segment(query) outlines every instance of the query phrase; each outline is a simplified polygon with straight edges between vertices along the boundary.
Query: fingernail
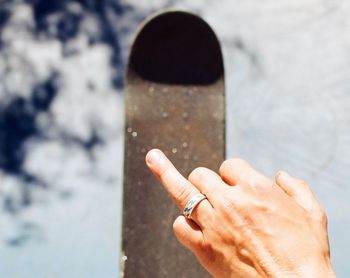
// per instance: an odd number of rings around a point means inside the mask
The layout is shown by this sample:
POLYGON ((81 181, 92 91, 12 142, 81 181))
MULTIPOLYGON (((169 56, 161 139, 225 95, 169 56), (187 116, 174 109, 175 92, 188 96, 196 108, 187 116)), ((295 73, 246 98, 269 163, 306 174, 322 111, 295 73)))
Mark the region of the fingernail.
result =
POLYGON ((160 158, 160 154, 161 155, 159 150, 155 149, 154 149, 150 151, 149 151, 147 155, 146 156, 146 161, 147 165, 151 166, 156 165, 160 158))
POLYGON ((290 176, 287 172, 283 171, 279 171, 276 175, 276 180, 277 178, 282 179, 286 179, 290 178, 290 176))

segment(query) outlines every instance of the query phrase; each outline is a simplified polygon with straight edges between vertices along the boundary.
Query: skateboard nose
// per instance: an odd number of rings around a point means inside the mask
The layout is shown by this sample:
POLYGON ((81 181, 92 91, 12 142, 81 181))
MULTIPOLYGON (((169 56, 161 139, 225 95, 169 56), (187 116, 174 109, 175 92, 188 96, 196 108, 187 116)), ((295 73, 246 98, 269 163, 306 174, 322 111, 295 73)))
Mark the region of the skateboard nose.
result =
POLYGON ((186 84, 207 85, 213 83, 223 75, 223 63, 217 61, 222 61, 220 46, 215 34, 203 20, 185 12, 171 11, 154 18, 142 29, 142 33, 136 38, 130 57, 130 63, 129 68, 144 79, 155 82, 167 84, 186 84))

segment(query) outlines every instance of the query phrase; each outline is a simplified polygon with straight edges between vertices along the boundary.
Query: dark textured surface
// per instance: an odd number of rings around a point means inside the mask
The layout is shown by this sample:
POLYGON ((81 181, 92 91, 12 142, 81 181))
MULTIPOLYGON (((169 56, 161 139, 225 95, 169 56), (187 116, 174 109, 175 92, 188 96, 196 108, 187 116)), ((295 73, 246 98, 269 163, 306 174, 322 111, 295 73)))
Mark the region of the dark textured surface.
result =
POLYGON ((162 149, 186 177, 195 167, 204 166, 217 170, 224 158, 225 147, 224 136, 224 87, 222 58, 219 44, 210 27, 199 18, 188 14, 171 12, 150 21, 141 31, 134 43, 131 53, 126 85, 126 120, 125 141, 123 250, 127 258, 125 269, 125 277, 207 277, 208 275, 198 264, 192 254, 178 243, 173 235, 172 224, 180 212, 172 203, 162 187, 150 173, 143 162, 147 151, 155 147, 162 149), (150 46, 160 50, 149 57, 142 57, 142 53, 151 53, 150 46), (203 67, 197 67, 196 62, 202 63, 203 67), (180 46, 182 55, 177 55, 180 46), (207 72, 207 67, 215 70, 207 72), (186 68, 185 73, 178 68, 186 68), (155 37, 156 33, 165 35, 155 37), (170 76, 164 72, 174 73, 170 76), (167 32, 163 32, 165 25, 167 32))

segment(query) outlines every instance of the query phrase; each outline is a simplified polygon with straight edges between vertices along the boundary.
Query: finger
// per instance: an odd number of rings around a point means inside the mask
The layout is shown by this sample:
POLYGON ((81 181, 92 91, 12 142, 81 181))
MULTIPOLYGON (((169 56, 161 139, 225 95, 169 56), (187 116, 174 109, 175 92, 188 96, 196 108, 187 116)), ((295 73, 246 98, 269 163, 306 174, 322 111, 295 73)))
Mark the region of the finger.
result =
POLYGON ((225 161, 221 166, 219 170, 220 175, 223 180, 230 185, 245 184, 250 185, 254 187, 259 186, 271 186, 272 184, 271 180, 266 177, 254 169, 250 164, 243 160, 238 158, 233 158, 235 159, 230 159, 225 161))
POLYGON ((176 219, 173 224, 173 229, 176 237, 180 243, 189 249, 193 251, 195 251, 200 246, 203 241, 203 234, 199 226, 193 221, 184 217, 185 216, 181 215, 176 218, 176 219))
MULTIPOLYGON (((162 152, 158 149, 154 149, 149 152, 146 157, 146 162, 148 166, 156 177, 158 177, 163 185, 178 207, 183 210, 189 199, 199 192, 197 188, 191 184, 188 180, 181 175, 174 166, 162 152)), ((200 222, 200 217, 205 218, 208 213, 212 212, 212 207, 208 201, 209 200, 203 200, 197 205, 192 214, 191 218, 200 222)))
POLYGON ((207 168, 200 167, 192 171, 188 178, 191 183, 201 192, 205 194, 211 204, 215 207, 215 203, 220 202, 221 197, 224 193, 224 192, 228 185, 224 182, 220 176, 213 171, 207 168))
POLYGON ((283 171, 279 171, 276 175, 275 179, 276 183, 284 192, 291 197, 302 207, 308 211, 314 210, 319 208, 319 206, 315 196, 311 189, 307 184, 307 183, 299 179, 293 177, 283 171))
POLYGON ((175 203, 179 206, 180 209, 183 209, 191 196, 195 195, 198 191, 190 182, 181 175, 173 165, 161 151, 157 149, 153 149, 146 156, 146 162, 148 166, 156 177, 158 177, 169 194, 173 198, 175 203))

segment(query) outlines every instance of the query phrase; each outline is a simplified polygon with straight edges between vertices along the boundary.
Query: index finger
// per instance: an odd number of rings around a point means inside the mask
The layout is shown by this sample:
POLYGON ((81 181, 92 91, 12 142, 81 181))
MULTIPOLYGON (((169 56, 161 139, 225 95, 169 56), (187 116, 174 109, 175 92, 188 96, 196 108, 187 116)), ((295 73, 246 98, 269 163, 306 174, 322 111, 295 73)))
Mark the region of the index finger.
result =
MULTIPOLYGON (((188 180, 181 175, 170 161, 161 151, 157 149, 153 149, 147 154, 146 158, 146 162, 148 166, 155 176, 159 178, 164 187, 172 198, 177 206, 183 211, 184 208, 189 201, 193 197, 198 193, 199 193, 199 189, 188 180)), ((206 198, 197 204, 189 217, 193 220, 202 228, 208 221, 212 217, 213 213, 213 207, 206 198)))

